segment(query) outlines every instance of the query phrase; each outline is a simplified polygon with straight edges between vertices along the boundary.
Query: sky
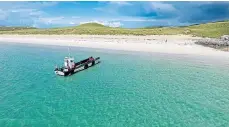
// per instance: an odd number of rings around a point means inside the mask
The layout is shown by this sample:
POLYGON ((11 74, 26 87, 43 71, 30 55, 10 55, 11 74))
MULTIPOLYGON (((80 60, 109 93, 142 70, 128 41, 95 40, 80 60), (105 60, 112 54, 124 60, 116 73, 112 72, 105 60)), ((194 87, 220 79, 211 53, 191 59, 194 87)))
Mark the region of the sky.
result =
POLYGON ((178 2, 172 1, 168 2, 150 1, 145 2, 113 1, 95 1, 91 2, 89 1, 79 2, 81 1, 73 2, 46 2, 42 1, 30 2, 22 2, 19 1, 15 2, 0 2, 0 26, 24 26, 42 28, 64 27, 69 26, 76 26, 81 24, 93 22, 101 24, 112 27, 135 28, 154 26, 182 26, 186 25, 220 21, 229 19, 229 2, 214 2, 210 1, 200 2, 178 2))

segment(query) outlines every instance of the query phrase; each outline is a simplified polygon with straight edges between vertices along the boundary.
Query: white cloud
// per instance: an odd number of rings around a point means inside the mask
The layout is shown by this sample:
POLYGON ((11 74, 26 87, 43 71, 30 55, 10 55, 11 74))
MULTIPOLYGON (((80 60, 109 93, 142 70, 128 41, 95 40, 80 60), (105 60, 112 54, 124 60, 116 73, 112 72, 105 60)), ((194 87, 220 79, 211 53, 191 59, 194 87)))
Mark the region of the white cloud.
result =
POLYGON ((108 3, 113 4, 115 4, 120 6, 129 5, 133 5, 131 3, 123 1, 112 1, 108 3))
POLYGON ((133 5, 129 2, 121 1, 113 1, 107 2, 101 1, 99 2, 106 3, 106 5, 102 7, 99 7, 93 8, 94 10, 103 12, 110 13, 114 15, 115 14, 117 14, 117 10, 122 7, 133 5))
POLYGON ((71 25, 75 25, 77 23, 70 21, 69 24, 71 25))
POLYGON ((58 3, 56 2, 1 2, 0 7, 0 22, 3 21, 9 25, 19 25, 17 26, 24 25, 36 27, 40 27, 44 25, 48 26, 49 25, 66 25, 70 24, 71 25, 76 24, 79 22, 75 20, 79 18, 80 17, 75 16, 69 17, 58 16, 54 17, 43 11, 42 10, 43 8, 56 5, 58 3))
POLYGON ((75 19, 81 18, 78 16, 73 16, 70 18, 75 19))
POLYGON ((115 19, 111 20, 114 21, 121 21, 134 22, 147 22, 158 21, 155 19, 150 19, 142 17, 133 17, 125 16, 127 17, 122 17, 115 19))
POLYGON ((6 19, 7 15, 7 12, 4 11, 0 9, 0 20, 2 20, 6 19))
POLYGON ((61 24, 63 19, 65 18, 61 16, 59 17, 45 17, 39 18, 39 21, 46 24, 61 24))
POLYGON ((24 12, 32 12, 36 10, 37 9, 13 9, 9 11, 13 13, 24 12))
MULTIPOLYGON (((92 17, 82 17, 82 18, 75 16, 52 16, 49 14, 43 11, 42 12, 43 8, 55 5, 58 4, 55 2, 1 2, 0 9, 0 21, 2 20, 3 21, 9 23, 7 24, 20 25, 29 25, 35 27, 43 27, 64 26, 78 25, 79 24, 93 22, 112 27, 118 27, 123 26, 122 22, 155 22, 155 19, 149 19, 141 17, 121 16, 122 17, 118 16, 115 20, 111 17, 106 17, 108 18, 103 17, 99 17, 92 19, 90 18, 92 17)), ((102 10, 106 12, 112 12, 112 14, 117 13, 116 9, 122 7, 132 5, 131 3, 122 1, 118 2, 119 1, 114 1, 112 2, 107 2, 108 4, 109 5, 104 8, 95 8, 95 10, 102 10)), ((172 10, 170 6, 166 4, 162 3, 157 4, 159 3, 153 4, 153 2, 151 8, 161 9, 165 10, 166 9, 172 10)))
POLYGON ((119 27, 123 25, 121 22, 108 22, 108 26, 113 27, 119 27))
POLYGON ((159 2, 151 2, 151 5, 152 9, 156 10, 157 11, 175 11, 176 10, 173 6, 173 5, 165 3, 159 2))
POLYGON ((39 9, 47 7, 53 6, 59 3, 57 2, 25 2, 19 1, 21 2, 1 2, 0 7, 1 9, 5 10, 20 9, 39 9))
POLYGON ((29 12, 29 15, 32 16, 40 16, 45 15, 45 12, 41 11, 33 11, 29 12))
POLYGON ((103 11, 105 9, 101 8, 97 7, 99 8, 93 8, 94 10, 99 11, 103 11))
POLYGON ((50 24, 59 25, 57 24, 62 25, 67 25, 69 24, 72 25, 80 23, 76 20, 80 17, 72 16, 74 17, 68 17, 60 16, 58 17, 44 17, 38 18, 39 23, 46 24, 50 24))
POLYGON ((43 3, 42 1, 40 5, 43 7, 44 6, 48 7, 46 6, 53 6, 59 3, 57 2, 52 2, 54 1, 50 2, 52 1, 47 2, 43 1, 43 3))

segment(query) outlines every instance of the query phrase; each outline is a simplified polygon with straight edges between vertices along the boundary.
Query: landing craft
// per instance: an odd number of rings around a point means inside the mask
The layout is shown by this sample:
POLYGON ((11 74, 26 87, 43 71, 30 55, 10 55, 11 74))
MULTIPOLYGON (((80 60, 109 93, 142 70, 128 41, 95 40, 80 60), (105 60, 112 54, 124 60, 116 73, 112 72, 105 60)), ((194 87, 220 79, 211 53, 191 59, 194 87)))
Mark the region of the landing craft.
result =
POLYGON ((88 68, 93 66, 99 63, 100 63, 100 57, 95 58, 91 57, 88 58, 76 63, 74 62, 74 58, 72 57, 65 57, 64 60, 64 66, 60 68, 57 67, 57 65, 54 71, 56 75, 63 76, 69 76, 83 70, 88 69, 88 68))

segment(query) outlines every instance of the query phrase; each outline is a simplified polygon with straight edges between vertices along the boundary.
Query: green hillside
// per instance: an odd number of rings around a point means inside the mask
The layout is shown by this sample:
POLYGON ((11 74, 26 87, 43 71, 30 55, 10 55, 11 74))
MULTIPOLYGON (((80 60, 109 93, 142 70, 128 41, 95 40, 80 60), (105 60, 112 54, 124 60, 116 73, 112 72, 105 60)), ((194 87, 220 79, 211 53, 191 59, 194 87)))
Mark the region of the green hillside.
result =
POLYGON ((213 37, 217 38, 223 35, 229 35, 229 21, 221 21, 223 22, 218 22, 202 24, 189 26, 177 27, 159 27, 131 29, 121 28, 115 28, 104 26, 100 24, 94 23, 83 24, 78 26, 72 27, 59 28, 41 29, 30 28, 26 29, 10 29, 6 30, 0 29, 0 34, 45 34, 49 35, 56 34, 54 35, 67 34, 78 34, 99 35, 170 35, 181 34, 185 34, 204 37, 213 37))
POLYGON ((19 30, 32 29, 37 29, 33 27, 12 27, 0 26, 0 31, 10 31, 19 30))
POLYGON ((85 23, 87 24, 83 24, 76 27, 79 28, 92 28, 90 27, 97 28, 103 28, 101 27, 106 28, 110 28, 101 24, 95 23, 85 23))

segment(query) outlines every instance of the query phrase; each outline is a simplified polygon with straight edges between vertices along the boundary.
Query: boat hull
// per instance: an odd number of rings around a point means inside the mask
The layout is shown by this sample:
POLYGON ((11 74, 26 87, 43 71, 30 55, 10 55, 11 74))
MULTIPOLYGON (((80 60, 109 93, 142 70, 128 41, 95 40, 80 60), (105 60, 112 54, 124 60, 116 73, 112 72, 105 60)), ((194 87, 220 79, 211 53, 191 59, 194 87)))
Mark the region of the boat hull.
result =
POLYGON ((74 63, 78 65, 73 69, 69 71, 63 72, 65 71, 60 70, 56 70, 54 71, 56 75, 63 76, 69 76, 76 73, 87 69, 94 66, 95 65, 100 63, 100 57, 97 58, 93 61, 89 61, 89 62, 84 60, 86 60, 86 59, 77 63, 74 63))

